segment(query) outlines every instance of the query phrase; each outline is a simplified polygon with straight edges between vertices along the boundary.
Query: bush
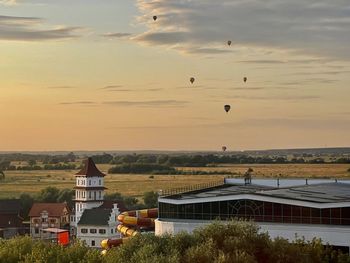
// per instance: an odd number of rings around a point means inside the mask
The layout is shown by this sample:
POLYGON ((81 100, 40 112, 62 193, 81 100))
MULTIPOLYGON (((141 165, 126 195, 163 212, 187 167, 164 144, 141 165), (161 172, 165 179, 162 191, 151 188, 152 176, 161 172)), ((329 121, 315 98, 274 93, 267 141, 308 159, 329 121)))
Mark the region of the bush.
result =
POLYGON ((147 174, 155 172, 163 173, 168 174, 166 173, 176 172, 175 168, 164 165, 154 164, 136 163, 133 163, 129 164, 124 164, 115 166, 109 169, 108 173, 115 174, 131 173, 142 174, 147 174))
POLYGON ((309 242, 302 239, 289 243, 286 239, 278 238, 273 240, 265 233, 260 233, 257 225, 244 221, 231 221, 226 224, 218 222, 196 230, 191 234, 183 232, 173 236, 168 235, 156 236, 149 233, 144 235, 138 235, 130 239, 118 248, 110 249, 104 258, 98 250, 90 249, 80 242, 76 242, 67 247, 54 244, 31 240, 30 237, 18 237, 4 241, 0 241, 0 263, 25 262, 77 262, 136 263, 140 262, 145 263, 220 263, 226 262, 251 263, 259 263, 276 262, 291 263, 298 262, 303 263, 330 262, 334 263, 349 262, 350 256, 323 246, 320 240, 315 239, 309 242))

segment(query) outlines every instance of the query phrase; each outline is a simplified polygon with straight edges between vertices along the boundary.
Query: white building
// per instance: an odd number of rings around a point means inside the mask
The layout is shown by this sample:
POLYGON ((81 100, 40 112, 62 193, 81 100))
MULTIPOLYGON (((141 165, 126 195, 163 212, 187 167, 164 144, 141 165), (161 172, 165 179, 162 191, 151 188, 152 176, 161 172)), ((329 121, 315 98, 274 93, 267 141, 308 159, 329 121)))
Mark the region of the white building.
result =
POLYGON ((120 234, 116 231, 116 227, 118 223, 116 219, 119 214, 119 210, 116 203, 112 209, 101 208, 85 209, 77 225, 77 237, 91 247, 100 248, 101 241, 105 239, 110 239, 121 238, 120 234))
POLYGON ((155 228, 156 235, 167 233, 177 233, 181 231, 192 232, 195 228, 207 224, 216 219, 225 220, 232 218, 242 218, 254 220, 261 227, 261 231, 268 232, 271 237, 282 237, 292 241, 296 236, 311 240, 315 237, 321 238, 323 242, 348 249, 350 245, 350 183, 331 181, 320 183, 313 183, 311 179, 302 185, 281 187, 285 182, 279 181, 273 186, 250 184, 238 184, 234 179, 228 179, 221 185, 177 194, 165 195, 159 198, 159 217, 156 221, 155 228))
POLYGON ((84 167, 76 174, 75 199, 75 211, 73 211, 71 218, 71 234, 86 242, 86 244, 92 247, 100 247, 100 241, 104 239, 114 238, 118 238, 121 236, 115 231, 118 224, 116 219, 120 212, 125 211, 125 208, 121 202, 104 201, 104 178, 105 174, 98 170, 91 157, 84 162, 84 167))
POLYGON ((75 194, 75 220, 73 220, 73 225, 76 227, 85 209, 90 209, 99 207, 103 204, 105 187, 104 186, 104 178, 105 174, 98 170, 92 158, 88 158, 85 162, 83 168, 75 175, 76 179, 75 194))

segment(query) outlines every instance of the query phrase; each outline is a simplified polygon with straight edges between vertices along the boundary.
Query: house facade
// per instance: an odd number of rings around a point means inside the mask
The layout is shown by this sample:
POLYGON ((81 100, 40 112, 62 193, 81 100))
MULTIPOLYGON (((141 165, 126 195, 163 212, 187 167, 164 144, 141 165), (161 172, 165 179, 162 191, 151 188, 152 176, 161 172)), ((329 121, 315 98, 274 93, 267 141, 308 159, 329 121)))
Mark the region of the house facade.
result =
POLYGON ((36 238, 45 239, 50 237, 50 234, 43 231, 43 229, 52 228, 69 229, 70 219, 70 211, 68 205, 65 203, 34 203, 29 213, 30 221, 30 234, 32 238, 36 238))
POLYGON ((101 241, 105 239, 113 239, 121 237, 119 232, 117 232, 116 228, 118 224, 117 217, 120 212, 116 203, 112 209, 105 208, 101 208, 85 209, 77 225, 77 237, 91 247, 97 248, 101 248, 101 241))

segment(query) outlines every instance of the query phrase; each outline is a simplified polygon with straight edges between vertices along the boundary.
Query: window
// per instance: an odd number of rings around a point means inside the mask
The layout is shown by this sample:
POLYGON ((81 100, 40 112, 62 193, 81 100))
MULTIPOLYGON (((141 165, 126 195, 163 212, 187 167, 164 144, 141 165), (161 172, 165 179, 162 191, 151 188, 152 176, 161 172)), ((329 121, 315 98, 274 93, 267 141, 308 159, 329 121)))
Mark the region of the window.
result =
POLYGON ((103 197, 102 196, 101 191, 99 191, 99 198, 103 197))
POLYGON ((48 218, 47 217, 43 217, 42 219, 42 223, 44 223, 48 221, 48 218))
POLYGON ((95 229, 90 229, 90 233, 93 234, 97 233, 97 230, 95 229))
MULTIPOLYGON (((50 223, 53 224, 57 223, 56 222, 56 219, 50 219, 50 223)), ((64 222, 64 217, 63 220, 64 222)))
POLYGON ((91 186, 91 180, 89 180, 89 186, 91 186))
POLYGON ((99 185, 101 185, 101 179, 99 179, 99 185))
POLYGON ((89 192, 89 199, 91 199, 91 192, 89 192))
POLYGON ((111 229, 111 234, 113 234, 113 229, 111 229))
POLYGON ((35 228, 34 230, 35 234, 39 234, 39 228, 35 228))
POLYGON ((91 240, 91 246, 95 246, 95 240, 91 240))
POLYGON ((84 228, 82 228, 81 231, 81 233, 85 234, 88 233, 88 229, 84 228))
POLYGON ((104 229, 99 229, 99 234, 106 234, 106 230, 104 229))

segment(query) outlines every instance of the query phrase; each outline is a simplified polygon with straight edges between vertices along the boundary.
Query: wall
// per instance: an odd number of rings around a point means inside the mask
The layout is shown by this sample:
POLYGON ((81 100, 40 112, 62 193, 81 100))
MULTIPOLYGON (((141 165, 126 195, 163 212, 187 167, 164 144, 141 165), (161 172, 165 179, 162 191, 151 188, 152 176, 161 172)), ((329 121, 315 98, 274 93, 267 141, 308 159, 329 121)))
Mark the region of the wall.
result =
MULTIPOLYGON (((258 224, 263 232, 268 232, 271 238, 274 238, 279 236, 290 240, 294 240, 296 233, 298 237, 305 237, 306 240, 311 240, 315 237, 322 239, 323 243, 328 243, 332 245, 339 246, 343 246, 350 247, 350 226, 340 226, 318 225, 287 224, 271 223, 258 223, 258 224)), ((211 221, 191 220, 186 220, 161 221, 157 219, 155 222, 155 235, 161 235, 166 233, 175 234, 181 231, 192 232, 195 228, 206 225, 211 223, 211 221)))

